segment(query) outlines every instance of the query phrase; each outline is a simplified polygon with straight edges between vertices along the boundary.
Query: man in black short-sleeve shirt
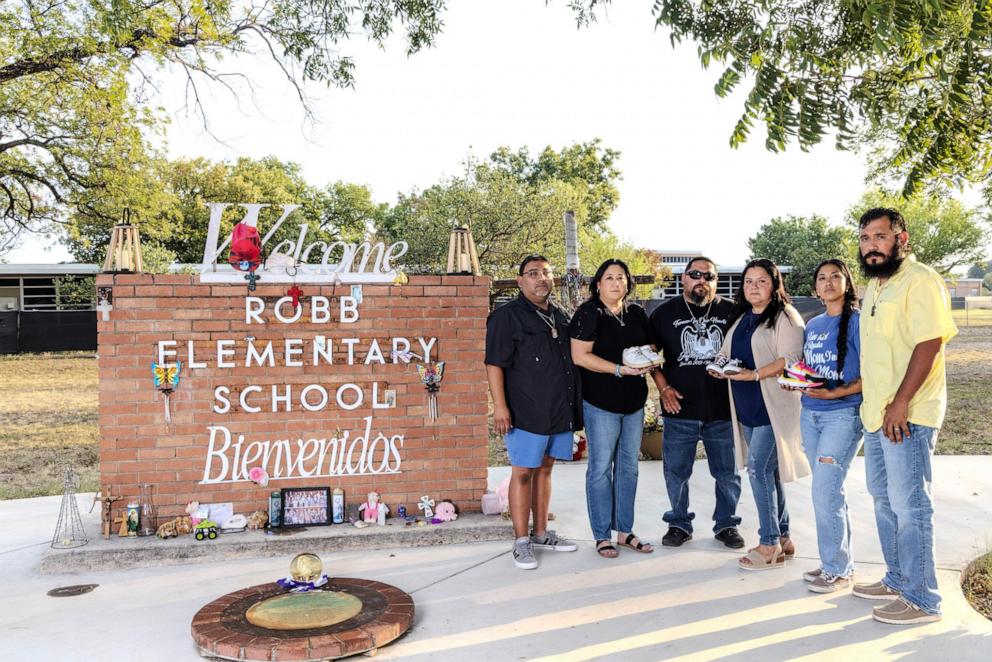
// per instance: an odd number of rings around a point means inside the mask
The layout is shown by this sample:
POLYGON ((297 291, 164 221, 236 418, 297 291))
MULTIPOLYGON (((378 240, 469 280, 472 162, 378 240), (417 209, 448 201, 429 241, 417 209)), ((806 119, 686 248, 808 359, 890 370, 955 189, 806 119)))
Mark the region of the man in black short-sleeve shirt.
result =
POLYGON ((488 318, 485 363, 494 406, 494 432, 504 435, 512 470, 509 493, 510 510, 515 536, 512 561, 521 569, 535 569, 538 564, 533 550, 575 551, 578 547, 546 528, 551 489, 551 473, 555 459, 572 459, 572 434, 581 428, 581 399, 578 373, 572 362, 568 332, 568 318, 549 301, 555 283, 550 266, 543 256, 528 256, 521 264, 517 281, 521 291, 517 299, 493 311, 488 318), (529 536, 527 528, 533 507, 533 531, 529 536))
POLYGON ((709 375, 705 368, 719 351, 730 322, 733 303, 716 296, 717 270, 712 260, 701 256, 690 261, 681 277, 683 295, 669 299, 653 312, 651 319, 659 352, 666 359, 662 370, 653 372, 664 413, 664 435, 663 454, 665 482, 672 509, 662 516, 670 527, 661 543, 666 546, 679 546, 691 539, 693 514, 689 509, 689 487, 698 441, 703 441, 710 472, 716 482, 716 505, 713 517, 715 537, 726 546, 737 549, 745 545, 736 527, 741 521, 736 512, 741 490, 741 481, 736 468, 728 392, 726 384, 709 375))

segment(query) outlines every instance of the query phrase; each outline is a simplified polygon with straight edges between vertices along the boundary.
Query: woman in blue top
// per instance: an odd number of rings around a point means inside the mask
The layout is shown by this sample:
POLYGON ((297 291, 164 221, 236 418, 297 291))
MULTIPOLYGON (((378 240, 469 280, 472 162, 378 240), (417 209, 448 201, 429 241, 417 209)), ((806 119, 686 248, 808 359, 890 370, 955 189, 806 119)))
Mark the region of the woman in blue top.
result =
POLYGON ((859 317, 856 294, 850 270, 842 260, 830 259, 819 264, 813 275, 815 293, 825 305, 826 312, 809 321, 805 329, 804 362, 828 381, 823 387, 807 389, 803 393, 800 423, 803 443, 813 473, 812 492, 821 567, 803 574, 812 592, 827 593, 850 587, 854 568, 851 556, 851 527, 845 495, 844 482, 852 461, 860 447, 863 434, 859 411, 861 400, 859 317))

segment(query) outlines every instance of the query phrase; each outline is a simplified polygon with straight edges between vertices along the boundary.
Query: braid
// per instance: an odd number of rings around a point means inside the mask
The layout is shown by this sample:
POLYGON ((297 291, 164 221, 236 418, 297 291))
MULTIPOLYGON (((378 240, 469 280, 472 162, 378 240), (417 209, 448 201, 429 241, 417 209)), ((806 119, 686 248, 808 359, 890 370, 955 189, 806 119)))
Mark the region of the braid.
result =
POLYGON ((845 295, 842 311, 839 322, 840 325, 838 334, 837 347, 838 356, 837 363, 837 371, 841 384, 845 383, 843 373, 846 356, 848 348, 848 339, 849 323, 852 313, 856 306, 856 295, 849 290, 845 295))

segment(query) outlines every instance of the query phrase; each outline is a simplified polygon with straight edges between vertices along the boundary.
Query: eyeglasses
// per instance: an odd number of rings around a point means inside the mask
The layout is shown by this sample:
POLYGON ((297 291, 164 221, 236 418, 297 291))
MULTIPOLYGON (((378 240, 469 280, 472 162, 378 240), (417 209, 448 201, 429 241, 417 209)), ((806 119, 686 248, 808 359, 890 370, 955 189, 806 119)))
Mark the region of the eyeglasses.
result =
POLYGON ((553 271, 550 269, 545 269, 541 270, 537 269, 532 269, 524 272, 523 271, 523 275, 529 278, 534 279, 540 277, 549 278, 553 276, 553 271))
POLYGON ((715 273, 707 271, 706 272, 697 270, 691 270, 686 272, 685 271, 685 275, 691 279, 700 280, 700 279, 709 282, 714 280, 718 277, 715 273))

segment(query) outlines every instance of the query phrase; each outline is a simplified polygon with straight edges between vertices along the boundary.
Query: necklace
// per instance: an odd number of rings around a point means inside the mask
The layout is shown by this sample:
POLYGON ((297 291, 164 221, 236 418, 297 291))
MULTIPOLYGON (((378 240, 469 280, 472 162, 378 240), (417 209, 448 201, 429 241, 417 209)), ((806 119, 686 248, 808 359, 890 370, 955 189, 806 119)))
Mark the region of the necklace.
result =
POLYGON ((625 327, 625 323, 623 319, 624 312, 624 308, 622 305, 621 308, 619 317, 611 310, 609 306, 604 303, 604 306, 609 315, 617 321, 621 327, 625 327))
POLYGON ((689 302, 683 298, 686 305, 686 308, 693 320, 694 328, 701 334, 705 329, 705 321, 709 316, 714 299, 711 300, 704 314, 698 318, 693 314, 689 302))
POLYGON ((880 301, 881 293, 888 284, 891 278, 884 283, 880 285, 876 290, 874 298, 872 304, 870 314, 871 318, 875 316, 877 303, 880 301))
POLYGON ((535 311, 544 323, 548 326, 550 330, 550 334, 552 338, 557 339, 558 337, 558 332, 556 327, 554 315, 552 310, 550 315, 545 316, 540 310, 535 309, 535 311))

